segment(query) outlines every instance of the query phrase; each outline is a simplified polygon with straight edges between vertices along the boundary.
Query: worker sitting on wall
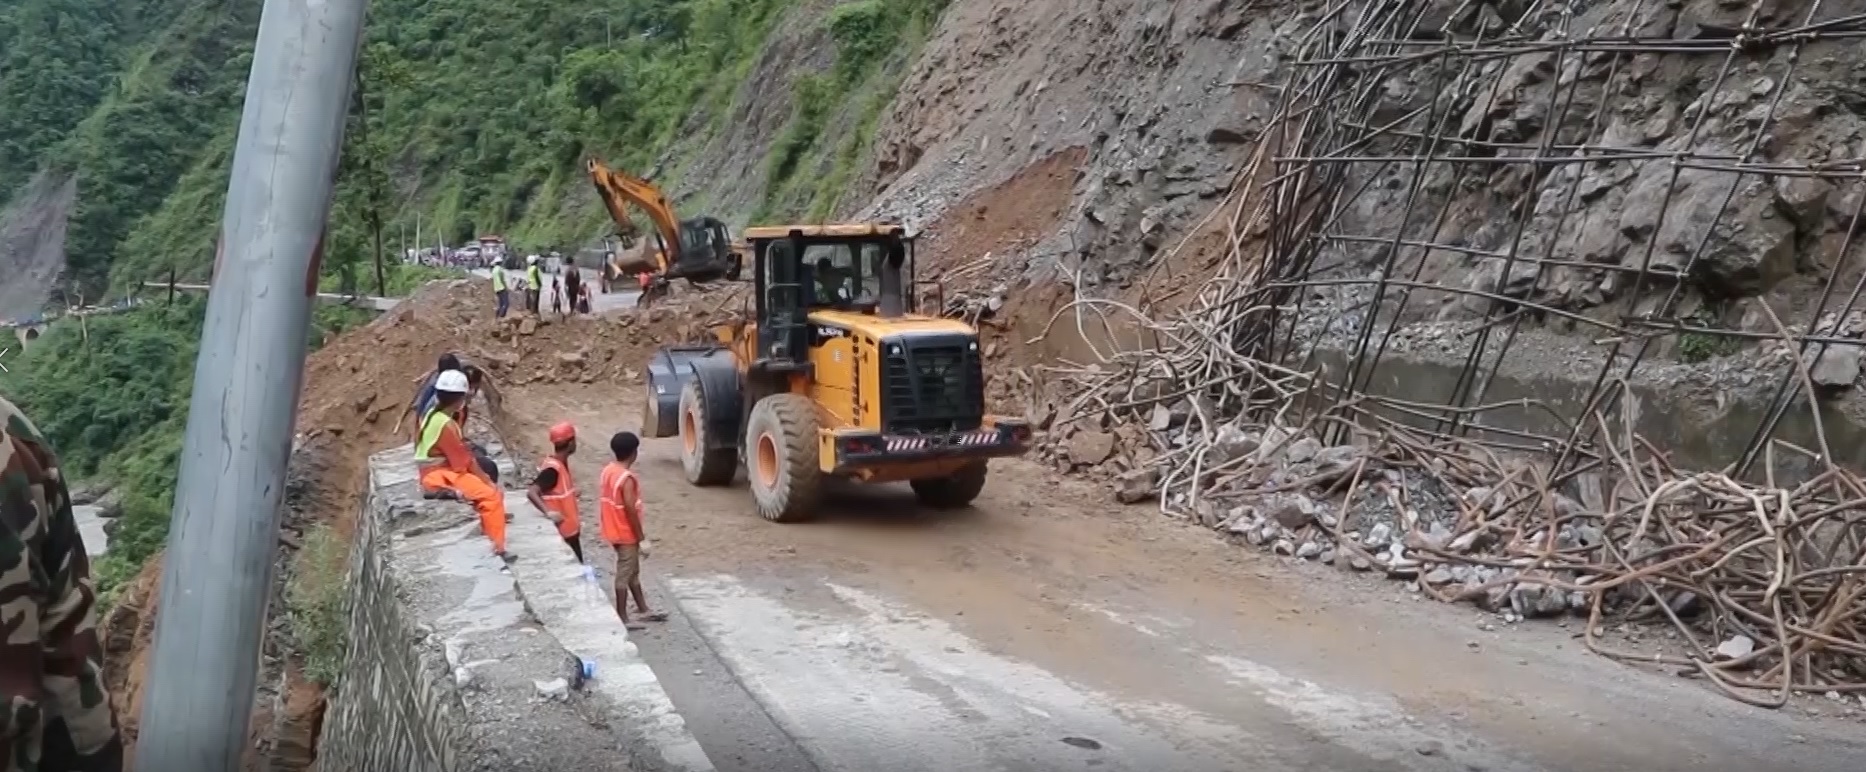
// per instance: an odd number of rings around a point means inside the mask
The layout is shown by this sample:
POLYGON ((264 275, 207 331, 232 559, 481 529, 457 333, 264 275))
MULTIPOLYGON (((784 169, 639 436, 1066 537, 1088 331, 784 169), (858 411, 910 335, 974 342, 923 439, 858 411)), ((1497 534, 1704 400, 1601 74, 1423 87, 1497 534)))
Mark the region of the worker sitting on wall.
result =
POLYGON ((455 369, 440 373, 435 382, 437 406, 423 417, 420 438, 415 447, 415 457, 423 490, 450 490, 475 507, 483 530, 492 543, 494 554, 509 560, 514 556, 506 552, 505 529, 507 521, 503 494, 482 468, 466 444, 461 426, 454 416, 468 396, 469 387, 467 375, 455 369))

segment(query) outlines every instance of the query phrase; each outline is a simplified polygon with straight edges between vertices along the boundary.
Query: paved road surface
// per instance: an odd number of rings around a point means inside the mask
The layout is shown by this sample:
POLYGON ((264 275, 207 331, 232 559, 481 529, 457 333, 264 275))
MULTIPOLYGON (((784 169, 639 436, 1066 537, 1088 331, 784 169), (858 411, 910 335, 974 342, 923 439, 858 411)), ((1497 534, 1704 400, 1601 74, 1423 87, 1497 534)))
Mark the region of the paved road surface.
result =
MULTIPOLYGON (((611 311, 634 308, 640 291, 632 289, 605 293, 600 293, 601 275, 599 271, 588 268, 580 268, 583 278, 598 290, 592 297, 592 312, 599 314, 611 311)), ((476 269, 470 272, 479 277, 490 279, 490 269, 476 269)), ((548 290, 549 274, 546 278, 547 287, 543 302, 548 307, 549 301, 548 290)))
MULTIPOLYGON (((633 637, 715 763, 725 772, 874 772, 880 770, 1419 770, 1856 770, 1866 768, 1866 734, 1855 720, 1749 708, 1713 694, 1700 683, 1631 668, 1585 653, 1574 626, 1508 625, 1473 610, 1422 602, 1397 586, 1311 565, 1288 566, 1137 508, 1108 505, 1106 495, 1021 461, 994 463, 992 481, 976 509, 944 515, 916 509, 903 485, 840 490, 817 523, 779 526, 756 519, 743 488, 695 489, 682 481, 673 440, 651 440, 642 465, 655 553, 645 562, 650 598, 675 616, 633 637)), ((634 425, 641 386, 522 386, 510 400, 533 452, 548 422, 570 417, 589 440, 573 464, 589 508, 607 434, 634 425)), ((590 550, 604 572, 612 562, 602 549, 590 550)), ((1832 715, 1839 704, 1816 699, 1832 715)))

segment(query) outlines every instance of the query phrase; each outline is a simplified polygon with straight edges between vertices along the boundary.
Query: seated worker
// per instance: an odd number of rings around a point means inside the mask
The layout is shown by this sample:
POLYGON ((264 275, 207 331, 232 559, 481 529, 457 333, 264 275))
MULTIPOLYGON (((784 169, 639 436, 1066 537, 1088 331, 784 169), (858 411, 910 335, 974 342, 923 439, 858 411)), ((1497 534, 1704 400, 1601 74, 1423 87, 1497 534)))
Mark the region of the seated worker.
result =
POLYGON ((494 554, 506 560, 514 559, 506 550, 505 529, 507 521, 503 494, 485 471, 466 444, 461 426, 455 419, 455 413, 468 397, 469 385, 465 374, 455 369, 441 373, 436 379, 437 406, 423 417, 420 438, 414 448, 420 484, 424 491, 449 490, 476 507, 482 529, 491 542, 494 554))
POLYGON ((578 492, 568 464, 570 456, 576 452, 577 442, 574 425, 566 421, 551 427, 548 435, 554 451, 540 461, 538 474, 527 490, 527 499, 556 526, 559 533, 580 564, 584 562, 580 539, 580 520, 578 506, 578 492))
POLYGON ((414 440, 419 438, 422 422, 435 401, 435 382, 439 374, 451 370, 461 370, 461 364, 454 353, 445 353, 440 356, 437 367, 423 374, 416 379, 419 386, 417 394, 407 409, 407 414, 414 416, 413 430, 414 440))
MULTIPOLYGON (((449 353, 441 355, 439 366, 421 377, 423 386, 408 410, 416 415, 414 426, 415 438, 417 442, 428 414, 437 404, 436 381, 440 373, 452 370, 465 373, 468 383, 468 395, 453 412, 454 418, 461 427, 467 427, 471 400, 485 389, 492 403, 497 405, 498 393, 491 389, 491 385, 483 370, 472 364, 462 364, 456 354, 449 353)), ((496 464, 480 445, 468 440, 468 446, 482 469, 495 484, 499 481, 499 472, 496 464)))
POLYGON ((835 268, 828 257, 820 257, 815 263, 816 301, 820 304, 834 304, 849 300, 844 290, 846 282, 841 272, 835 268))

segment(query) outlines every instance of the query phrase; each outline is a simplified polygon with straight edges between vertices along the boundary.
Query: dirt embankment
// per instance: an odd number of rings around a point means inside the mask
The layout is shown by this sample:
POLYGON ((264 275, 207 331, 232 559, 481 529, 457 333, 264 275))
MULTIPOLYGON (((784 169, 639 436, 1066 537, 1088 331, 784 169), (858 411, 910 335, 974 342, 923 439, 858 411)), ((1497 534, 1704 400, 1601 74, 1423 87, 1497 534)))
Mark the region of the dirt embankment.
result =
POLYGON ((75 177, 41 172, 28 183, 6 209, 0 212, 0 322, 37 316, 65 267, 64 243, 68 219, 76 200, 77 186, 75 177))

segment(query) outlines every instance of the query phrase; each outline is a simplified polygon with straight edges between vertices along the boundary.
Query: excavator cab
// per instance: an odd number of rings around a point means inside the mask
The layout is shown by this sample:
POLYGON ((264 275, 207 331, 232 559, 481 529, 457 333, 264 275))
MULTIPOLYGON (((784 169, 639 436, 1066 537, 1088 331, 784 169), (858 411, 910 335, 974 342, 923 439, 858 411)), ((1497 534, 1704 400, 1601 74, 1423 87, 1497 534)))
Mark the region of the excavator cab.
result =
POLYGON ((698 217, 678 223, 679 239, 676 245, 669 245, 664 237, 659 237, 657 246, 666 254, 678 250, 663 274, 666 279, 687 279, 690 283, 697 284, 720 280, 737 281, 742 273, 742 264, 737 253, 732 248, 732 240, 724 223, 711 217, 698 217))

